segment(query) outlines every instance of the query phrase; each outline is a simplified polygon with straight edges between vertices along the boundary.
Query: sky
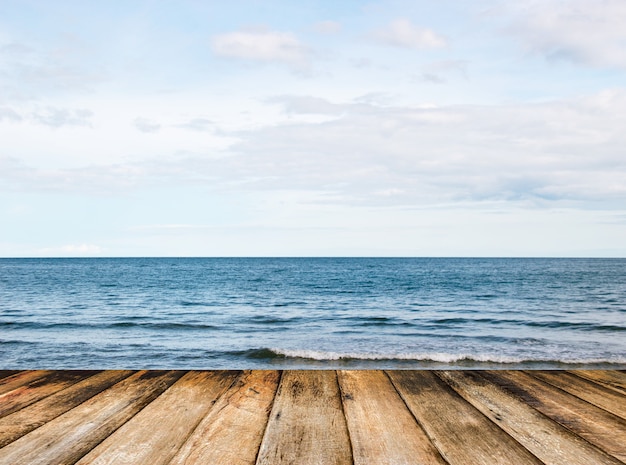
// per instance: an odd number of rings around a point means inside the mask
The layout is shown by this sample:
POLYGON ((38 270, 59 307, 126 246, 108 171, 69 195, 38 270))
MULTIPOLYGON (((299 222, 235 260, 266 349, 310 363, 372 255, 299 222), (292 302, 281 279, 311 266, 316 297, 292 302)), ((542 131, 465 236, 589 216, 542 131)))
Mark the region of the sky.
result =
POLYGON ((626 27, 626 3, 622 0, 443 0, 305 1, 76 1, 0 0, 0 257, 113 256, 475 256, 626 257, 626 27))

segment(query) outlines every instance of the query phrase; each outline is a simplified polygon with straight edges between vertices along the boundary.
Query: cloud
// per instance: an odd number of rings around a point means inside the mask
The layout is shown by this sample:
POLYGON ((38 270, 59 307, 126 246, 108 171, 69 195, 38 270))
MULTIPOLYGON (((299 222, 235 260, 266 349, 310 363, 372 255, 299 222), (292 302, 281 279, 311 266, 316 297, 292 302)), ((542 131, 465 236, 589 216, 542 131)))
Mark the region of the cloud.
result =
POLYGON ((227 133, 236 143, 217 152, 154 156, 130 162, 86 166, 72 169, 43 169, 30 166, 14 157, 0 157, 0 187, 12 190, 67 192, 113 195, 150 186, 198 186, 222 193, 237 192, 307 191, 315 194, 316 201, 346 205, 409 207, 447 204, 458 205, 468 202, 512 202, 539 207, 549 205, 569 206, 623 205, 626 200, 626 160, 623 155, 626 144, 626 90, 615 89, 573 99, 530 104, 484 105, 453 105, 437 107, 421 107, 381 105, 372 100, 333 102, 313 96, 278 96, 267 102, 283 109, 284 119, 254 129, 227 133), (325 116, 312 122, 311 114, 325 116))
POLYGON ((40 253, 47 256, 93 256, 102 254, 103 250, 100 246, 91 244, 86 244, 69 244, 58 247, 49 247, 40 249, 40 253))
POLYGON ((94 113, 87 109, 79 109, 73 110, 51 107, 47 107, 46 109, 35 112, 32 115, 33 119, 39 123, 54 128, 59 128, 63 126, 91 126, 91 119, 94 113))
POLYGON ((17 101, 21 102, 35 100, 52 95, 65 92, 78 93, 92 90, 94 84, 105 81, 105 74, 100 66, 94 66, 91 59, 92 55, 85 51, 76 49, 73 39, 65 36, 60 42, 54 42, 32 45, 28 43, 10 41, 0 45, 0 101, 17 101))
POLYGON ((154 133, 160 131, 161 125, 149 119, 141 117, 137 117, 133 122, 134 127, 140 131, 146 133, 154 133))
POLYGON ((172 178, 172 174, 177 172, 176 167, 172 167, 162 162, 155 165, 153 161, 148 161, 143 164, 137 163, 90 165, 79 168, 40 168, 24 162, 15 157, 3 156, 0 152, 0 190, 11 191, 25 191, 51 193, 75 193, 99 196, 117 194, 155 183, 160 183, 168 176, 172 178))
POLYGON ((437 84, 443 84, 448 82, 448 77, 456 75, 468 79, 467 68, 469 63, 465 60, 443 60, 430 63, 424 66, 422 72, 414 76, 414 79, 421 82, 427 82, 437 84))
POLYGON ((374 32, 372 35, 373 38, 384 44, 398 47, 416 49, 424 49, 441 48, 447 46, 447 40, 442 36, 429 29, 416 26, 406 19, 397 19, 384 28, 374 32))
POLYGON ((447 82, 447 80, 441 76, 433 73, 425 72, 415 76, 415 80, 423 82, 426 82, 436 84, 443 84, 447 82))
POLYGON ((280 104, 287 113, 300 114, 338 115, 345 111, 345 106, 334 104, 324 99, 310 96, 277 96, 266 100, 269 103, 280 104))
POLYGON ((22 117, 16 112, 10 108, 4 107, 0 107, 0 122, 7 120, 17 122, 22 121, 22 117))
POLYGON ((236 31, 214 36, 211 42, 211 46, 214 53, 220 56, 260 62, 286 64, 296 69, 302 69, 308 67, 311 54, 311 50, 300 42, 293 33, 267 30, 251 31, 236 31))
MULTIPOLYGON (((325 190, 341 201, 365 204, 412 205, 443 202, 480 201, 522 201, 537 204, 551 202, 626 201, 626 188, 620 179, 626 178, 626 161, 622 158, 626 135, 621 128, 626 124, 626 91, 614 90, 579 99, 541 103, 493 106, 473 105, 433 108, 385 107, 363 104, 329 105, 327 113, 340 114, 338 118, 318 123, 305 122, 276 125, 242 135, 242 142, 232 149, 241 155, 226 159, 230 172, 236 172, 255 188, 297 188, 325 190)), ((280 102, 289 111, 308 109, 299 96, 289 103, 287 97, 281 97, 280 102)))
POLYGON ((203 118, 195 118, 183 123, 176 125, 176 127, 186 129, 190 129, 190 130, 203 132, 212 130, 215 124, 210 120, 203 118))
POLYGON ((529 52, 541 54, 551 61, 568 61, 598 67, 626 68, 626 3, 621 0, 549 0, 538 2, 528 0, 514 3, 506 11, 510 21, 507 32, 519 38, 529 52))
POLYGON ((324 21, 318 22, 314 24, 314 30, 321 34, 325 34, 329 35, 331 34, 335 34, 341 31, 341 24, 335 21, 328 20, 324 21))

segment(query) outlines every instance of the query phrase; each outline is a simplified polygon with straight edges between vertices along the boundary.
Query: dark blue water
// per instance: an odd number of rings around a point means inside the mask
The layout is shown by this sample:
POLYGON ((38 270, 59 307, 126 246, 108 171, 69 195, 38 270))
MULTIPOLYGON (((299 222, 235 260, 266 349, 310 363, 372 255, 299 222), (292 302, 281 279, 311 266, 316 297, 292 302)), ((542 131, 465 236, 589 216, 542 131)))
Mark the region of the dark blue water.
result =
POLYGON ((545 368, 590 367, 626 368, 626 259, 618 259, 280 258, 126 258, 118 259, 0 259, 0 369, 55 368, 311 368, 315 367, 390 368, 545 368))

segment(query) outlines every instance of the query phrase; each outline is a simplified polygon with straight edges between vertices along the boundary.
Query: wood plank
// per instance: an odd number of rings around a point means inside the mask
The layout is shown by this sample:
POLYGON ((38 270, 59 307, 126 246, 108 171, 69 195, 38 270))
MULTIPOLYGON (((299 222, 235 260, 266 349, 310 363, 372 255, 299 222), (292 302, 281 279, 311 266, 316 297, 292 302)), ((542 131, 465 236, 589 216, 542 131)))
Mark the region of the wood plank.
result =
POLYGON ((245 371, 234 384, 222 395, 170 463, 170 465, 187 465, 200 464, 223 465, 254 465, 272 406, 280 378, 279 371, 245 371))
POLYGON ((2 379, 13 375, 19 372, 21 370, 0 370, 0 379, 2 379))
POLYGON ((351 447, 344 415, 335 371, 310 371, 290 370, 284 372, 278 389, 265 434, 261 444, 257 464, 264 465, 296 464, 301 465, 335 465, 352 464, 351 447))
POLYGON ((23 464, 36 465, 57 465, 74 463, 128 420, 182 376, 183 372, 141 371, 120 382, 46 424, 23 436, 0 450, 0 464, 5 465, 23 464))
POLYGON ((482 464, 529 464, 542 465, 538 459, 461 397, 433 373, 425 371, 393 371, 388 373, 395 386, 407 405, 446 461, 451 465, 482 464))
POLYGON ((604 387, 593 382, 561 371, 528 371, 526 373, 554 386, 626 420, 626 394, 620 394, 609 388, 604 387))
POLYGON ((539 411, 590 442, 611 455, 623 461, 626 461, 626 421, 610 413, 572 395, 556 388, 525 373, 517 371, 482 372, 484 377, 502 387, 539 411))
POLYGON ((412 415, 384 372, 380 371, 351 371, 338 371, 338 376, 347 423, 353 450, 353 458, 355 465, 375 464, 380 465, 429 464, 446 465, 446 463, 412 415))
POLYGON ((0 394, 0 418, 1 418, 29 405, 36 402, 81 380, 98 372, 96 371, 55 371, 43 377, 31 381, 3 394, 0 394))
POLYGON ((0 395, 4 394, 13 390, 23 385, 53 373, 51 370, 30 370, 26 371, 22 371, 10 376, 0 380, 0 395))
POLYGON ((454 371, 446 371, 435 373, 452 387, 465 399, 547 465, 586 465, 590 464, 607 465, 618 465, 622 462, 604 452, 507 392, 480 376, 480 372, 454 371))
POLYGON ((187 373, 160 396, 80 460, 77 465, 129 464, 138 465, 166 465, 184 443, 204 416, 219 397, 233 382, 239 373, 232 371, 192 371, 187 373))
POLYGON ((95 464, 101 465, 108 464, 160 465, 168 463, 184 443, 221 394, 231 385, 239 373, 232 371, 189 371, 159 397, 119 429, 76 463, 80 465, 95 464))
POLYGON ((107 370, 77 383, 68 388, 58 392, 12 414, 0 419, 0 448, 59 416, 132 374, 132 371, 112 370, 107 370))
POLYGON ((592 381, 598 383, 622 393, 626 394, 626 375, 620 372, 613 370, 573 370, 569 372, 575 375, 592 381))

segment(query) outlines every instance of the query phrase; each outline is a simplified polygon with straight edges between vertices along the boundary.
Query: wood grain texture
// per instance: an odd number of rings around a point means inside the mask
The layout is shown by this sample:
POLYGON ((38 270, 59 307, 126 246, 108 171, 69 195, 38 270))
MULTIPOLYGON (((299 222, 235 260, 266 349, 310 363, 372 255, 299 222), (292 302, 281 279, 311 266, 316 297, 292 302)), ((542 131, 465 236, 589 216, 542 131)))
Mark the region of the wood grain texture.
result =
POLYGON ((626 462, 626 421, 610 413, 572 395, 554 387, 525 373, 517 371, 500 371, 496 372, 486 372, 482 374, 488 380, 502 387, 542 413, 616 458, 626 462))
POLYGON ((617 371, 601 370, 575 370, 570 372, 575 375, 592 381, 617 391, 622 394, 626 394, 626 374, 617 371))
POLYGON ((591 464, 604 465, 620 465, 620 461, 604 452, 507 392, 480 376, 480 372, 445 371, 435 373, 447 383, 465 399, 547 465, 587 465, 591 464))
POLYGON ((141 371, 131 376, 46 424, 11 443, 0 450, 0 465, 28 464, 33 465, 50 465, 73 464, 102 441, 165 390, 181 376, 180 372, 141 371))
POLYGON ((481 464, 616 465, 626 462, 626 420, 622 417, 626 403, 626 372, 617 371, 348 371, 261 371, 227 372, 103 371, 81 379, 86 373, 40 370, 11 373, 0 379, 0 410, 7 414, 0 418, 0 465, 105 464, 195 465, 307 464, 481 464))
POLYGON ((421 464, 446 465, 436 448, 432 444, 425 433, 408 410, 405 404, 384 372, 380 371, 339 371, 338 376, 347 423, 351 441, 355 465, 396 465, 421 464))
POLYGON ((21 386, 45 376, 54 373, 50 370, 30 370, 28 371, 23 371, 7 377, 3 379, 0 379, 0 395, 4 394, 13 390, 21 386))
POLYGON ((538 459, 461 397, 433 373, 424 371, 418 372, 393 371, 388 374, 407 405, 446 461, 451 465, 482 464, 527 464, 542 465, 538 459))
POLYGON ((0 380, 9 376, 11 376, 19 372, 19 370, 0 370, 0 380))
POLYGON ((96 371, 56 371, 21 385, 10 391, 0 394, 0 418, 1 418, 29 405, 36 402, 81 380, 98 372, 96 371))
POLYGON ((549 371, 530 371, 526 373, 554 386, 626 420, 626 397, 618 393, 611 389, 568 373, 549 371))
POLYGON ((191 465, 200 464, 223 465, 254 465, 260 445, 268 420, 280 378, 279 371, 255 371, 245 371, 238 379, 219 399, 170 463, 170 465, 191 465))
POLYGON ((285 371, 282 377, 270 416, 265 435, 261 444, 257 464, 266 465, 296 464, 301 465, 335 465, 352 464, 352 458, 349 438, 338 387, 336 373, 332 371, 285 371))
POLYGON ((0 448, 59 416, 132 374, 133 371, 111 370, 99 373, 45 398, 25 408, 19 410, 12 414, 0 419, 0 448))
POLYGON ((233 382, 238 373, 234 372, 196 372, 192 371, 187 373, 159 397, 80 460, 77 465, 131 464, 136 465, 158 465, 167 464, 176 453, 217 399, 233 382))

